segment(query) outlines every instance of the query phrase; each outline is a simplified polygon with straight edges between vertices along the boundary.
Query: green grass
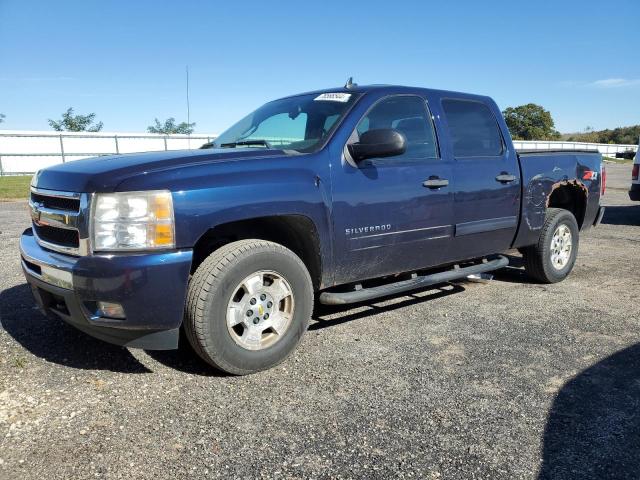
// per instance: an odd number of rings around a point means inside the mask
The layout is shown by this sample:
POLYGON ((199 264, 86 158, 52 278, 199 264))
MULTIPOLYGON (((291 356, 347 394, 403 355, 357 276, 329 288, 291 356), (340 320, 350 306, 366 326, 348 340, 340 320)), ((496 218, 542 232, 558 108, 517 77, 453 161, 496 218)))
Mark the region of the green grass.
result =
POLYGON ((18 176, 0 176, 0 201, 4 200, 19 199, 24 200, 28 199, 30 182, 32 177, 27 175, 22 175, 18 176))

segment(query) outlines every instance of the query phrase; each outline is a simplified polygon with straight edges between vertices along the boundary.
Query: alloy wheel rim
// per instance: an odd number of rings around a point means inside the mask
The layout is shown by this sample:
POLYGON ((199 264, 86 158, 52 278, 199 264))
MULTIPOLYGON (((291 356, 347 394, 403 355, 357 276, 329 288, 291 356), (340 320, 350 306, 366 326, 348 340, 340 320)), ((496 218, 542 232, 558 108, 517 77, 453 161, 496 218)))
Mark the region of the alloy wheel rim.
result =
POLYGON ((561 224, 555 230, 551 240, 551 263, 556 270, 561 270, 566 267, 571 257, 572 249, 572 236, 571 231, 567 225, 561 224))
POLYGON ((282 275, 274 271, 260 270, 249 275, 238 284, 234 290, 228 305, 226 318, 229 334, 238 345, 248 350, 260 350, 265 349, 273 345, 282 338, 289 328, 293 319, 294 307, 294 296, 291 286, 282 275))

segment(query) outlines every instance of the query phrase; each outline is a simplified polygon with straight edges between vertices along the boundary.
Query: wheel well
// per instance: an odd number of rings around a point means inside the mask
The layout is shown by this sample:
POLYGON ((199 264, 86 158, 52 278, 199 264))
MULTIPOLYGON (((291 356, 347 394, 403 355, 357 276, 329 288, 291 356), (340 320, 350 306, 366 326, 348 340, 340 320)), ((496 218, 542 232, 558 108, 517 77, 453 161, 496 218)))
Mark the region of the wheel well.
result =
POLYGON ((581 184, 565 182, 554 186, 550 195, 547 206, 550 208, 561 208, 570 211, 575 217, 580 229, 582 228, 587 202, 587 195, 586 188, 581 184))
POLYGON ((210 229, 202 235, 195 245, 192 266, 193 273, 203 260, 220 247, 234 241, 246 239, 260 239, 274 242, 284 246, 292 251, 303 261, 309 272, 315 289, 319 289, 322 281, 322 270, 319 237, 314 222, 307 217, 300 215, 286 215, 255 218, 222 224, 210 229))

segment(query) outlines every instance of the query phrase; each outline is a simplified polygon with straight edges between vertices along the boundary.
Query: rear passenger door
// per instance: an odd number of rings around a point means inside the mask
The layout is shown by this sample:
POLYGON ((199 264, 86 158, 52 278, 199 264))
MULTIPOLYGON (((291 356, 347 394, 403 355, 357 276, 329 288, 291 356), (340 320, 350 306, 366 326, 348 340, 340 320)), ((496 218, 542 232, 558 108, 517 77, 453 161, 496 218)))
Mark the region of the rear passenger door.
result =
POLYGON ((454 197, 454 220, 455 230, 452 242, 452 254, 457 261, 504 251, 510 247, 517 229, 521 191, 518 161, 514 151, 507 148, 498 123, 494 106, 478 100, 444 98, 442 104, 449 135, 450 153, 453 157, 454 197))

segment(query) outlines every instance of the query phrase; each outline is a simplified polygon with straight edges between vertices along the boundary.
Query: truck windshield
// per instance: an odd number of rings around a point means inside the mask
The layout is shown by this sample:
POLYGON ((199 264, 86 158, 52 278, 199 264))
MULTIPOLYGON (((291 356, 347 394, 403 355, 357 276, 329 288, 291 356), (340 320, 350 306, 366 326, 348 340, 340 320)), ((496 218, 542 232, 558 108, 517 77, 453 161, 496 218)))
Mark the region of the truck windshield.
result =
POLYGON ((332 133, 358 96, 356 93, 326 92, 284 98, 267 103, 235 124, 215 139, 211 146, 215 148, 274 148, 305 153, 311 153, 321 147, 327 137, 332 133))

